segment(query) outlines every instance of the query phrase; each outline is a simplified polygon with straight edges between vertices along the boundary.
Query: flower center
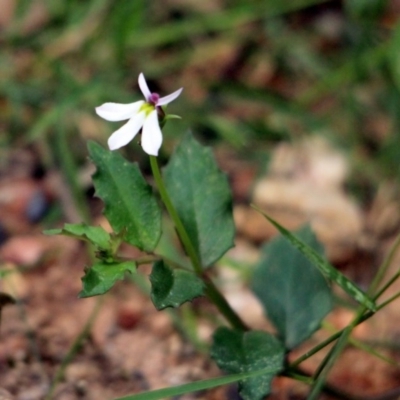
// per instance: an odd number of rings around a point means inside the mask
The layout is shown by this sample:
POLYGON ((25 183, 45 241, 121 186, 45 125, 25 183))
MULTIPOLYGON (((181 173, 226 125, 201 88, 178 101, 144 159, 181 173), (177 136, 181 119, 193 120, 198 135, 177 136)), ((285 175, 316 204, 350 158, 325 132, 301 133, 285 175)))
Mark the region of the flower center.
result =
POLYGON ((149 102, 144 102, 144 104, 140 107, 139 112, 145 112, 146 116, 150 114, 152 111, 156 109, 155 105, 149 102))
POLYGON ((157 105, 157 101, 158 102, 160 97, 158 93, 151 93, 151 94, 148 99, 148 102, 154 105, 155 106, 157 105))

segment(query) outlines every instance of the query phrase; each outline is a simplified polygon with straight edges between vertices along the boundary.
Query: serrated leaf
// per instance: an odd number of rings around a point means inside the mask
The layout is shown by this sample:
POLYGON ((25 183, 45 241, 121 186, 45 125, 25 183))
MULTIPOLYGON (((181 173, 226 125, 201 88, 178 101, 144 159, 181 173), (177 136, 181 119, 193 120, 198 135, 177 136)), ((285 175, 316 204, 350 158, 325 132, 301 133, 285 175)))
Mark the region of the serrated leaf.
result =
POLYGON ((131 261, 116 263, 109 263, 97 262, 86 271, 85 275, 82 279, 83 289, 78 296, 81 298, 104 294, 113 287, 117 280, 121 280, 124 279, 125 273, 128 272, 133 274, 136 273, 136 264, 131 261))
POLYGON ((170 197, 194 246, 203 267, 209 266, 221 257, 229 248, 233 247, 235 230, 232 213, 232 198, 226 175, 219 170, 214 158, 210 149, 202 146, 193 138, 191 134, 187 134, 177 148, 164 171, 165 183, 170 197))
POLYGON ((364 292, 360 289, 352 282, 342 274, 327 261, 307 245, 300 240, 277 222, 257 207, 252 206, 258 211, 275 226, 282 235, 306 257, 310 260, 313 265, 318 268, 325 277, 332 280, 354 299, 372 311, 376 311, 376 306, 374 301, 364 292))
POLYGON ((271 372, 239 382, 239 392, 244 400, 260 400, 270 393, 271 382, 274 376, 282 370, 284 358, 285 350, 281 342, 269 333, 260 331, 253 331, 245 332, 232 330, 226 327, 222 327, 217 329, 213 336, 213 343, 211 349, 211 356, 223 371, 230 374, 234 373, 255 371, 266 368, 269 368, 271 372))
POLYGON ((161 260, 154 263, 150 279, 152 287, 151 294, 151 298, 155 307, 159 310, 169 307, 178 307, 185 302, 193 300, 195 298, 203 295, 203 291, 204 285, 202 280, 192 273, 188 271, 175 269, 173 270, 161 260))
MULTIPOLYGON (((287 349, 292 349, 309 337, 318 329, 323 318, 332 310, 332 298, 331 291, 324 277, 302 253, 282 236, 270 241, 263 249, 261 259, 257 265, 253 276, 252 289, 261 302, 266 313, 277 329, 287 349)), ((296 233, 297 237, 317 253, 323 253, 323 247, 317 240, 310 227, 306 226, 296 233)))
POLYGON ((161 211, 156 199, 153 194, 152 190, 143 177, 137 163, 131 164, 117 152, 108 151, 92 141, 88 145, 90 157, 98 169, 93 177, 96 193, 103 201, 105 206, 104 213, 116 233, 122 233, 126 241, 144 251, 152 251, 157 244, 161 233, 161 211))
POLYGON ((92 244, 100 249, 108 250, 110 247, 110 235, 101 227, 89 226, 83 223, 78 224, 65 224, 63 228, 59 229, 53 229, 44 231, 44 234, 49 235, 64 235, 91 242, 92 244))

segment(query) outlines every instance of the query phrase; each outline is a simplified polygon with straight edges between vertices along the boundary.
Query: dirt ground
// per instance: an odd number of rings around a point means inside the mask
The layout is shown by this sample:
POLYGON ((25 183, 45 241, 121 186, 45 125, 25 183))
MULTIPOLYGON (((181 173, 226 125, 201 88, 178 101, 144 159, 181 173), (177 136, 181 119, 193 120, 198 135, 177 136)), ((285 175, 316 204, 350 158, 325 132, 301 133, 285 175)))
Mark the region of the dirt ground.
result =
MULTIPOLYGON (((87 249, 79 242, 68 238, 44 236, 41 232, 45 223, 35 221, 28 212, 39 202, 45 210, 58 202, 65 204, 63 183, 59 176, 50 174, 35 176, 33 166, 18 152, 11 156, 6 167, 10 169, 0 182, 0 210, 3 232, 0 254, 3 271, 7 271, 1 283, 1 291, 13 296, 18 303, 5 306, 2 313, 0 337, 0 400, 29 400, 46 399, 53 381, 57 381, 51 398, 62 400, 83 399, 106 400, 146 390, 195 381, 220 375, 218 369, 167 312, 157 312, 144 292, 129 279, 119 283, 107 294, 99 298, 78 299, 84 266, 87 261, 87 249)), ((229 252, 227 259, 250 265, 258 259, 259 243, 275 234, 271 227, 250 209, 248 202, 252 201, 265 208, 289 228, 294 228, 307 221, 311 222, 326 248, 329 259, 363 287, 367 285, 376 267, 393 241, 399 225, 399 211, 391 189, 383 186, 367 210, 362 209, 343 189, 347 171, 346 160, 324 142, 314 143, 305 142, 295 146, 282 145, 275 151, 268 171, 260 175, 255 165, 237 159, 224 149, 216 149, 218 162, 229 175, 235 199, 235 218, 237 227, 236 247, 229 252)), ((353 337, 363 343, 374 344, 377 351, 392 360, 391 364, 363 351, 353 343, 344 353, 332 372, 328 383, 346 393, 342 397, 323 395, 325 399, 347 398, 351 393, 365 399, 398 399, 400 386, 399 321, 400 307, 395 303, 356 329, 353 337)), ((262 314, 261 307, 247 288, 241 274, 221 263, 216 270, 216 275, 228 300, 249 325, 258 329, 271 329, 262 314)), ((271 399, 304 399, 307 387, 286 378, 276 378, 271 399)), ((203 298, 192 304, 200 316, 197 325, 197 338, 206 344, 213 331, 212 322, 205 316, 213 311, 203 298)), ((239 399, 234 385, 205 392, 182 396, 181 399, 239 399)), ((353 313, 337 306, 328 319, 334 329, 343 328, 353 313)), ((329 334, 327 327, 289 357, 294 358, 329 334)), ((323 355, 323 351, 304 363, 304 369, 311 373, 323 355)), ((125 248, 126 254, 135 254, 134 249, 125 248)), ((391 293, 399 289, 395 284, 391 293)), ((103 223, 99 214, 96 221, 103 223)), ((144 276, 149 272, 143 267, 144 276)))

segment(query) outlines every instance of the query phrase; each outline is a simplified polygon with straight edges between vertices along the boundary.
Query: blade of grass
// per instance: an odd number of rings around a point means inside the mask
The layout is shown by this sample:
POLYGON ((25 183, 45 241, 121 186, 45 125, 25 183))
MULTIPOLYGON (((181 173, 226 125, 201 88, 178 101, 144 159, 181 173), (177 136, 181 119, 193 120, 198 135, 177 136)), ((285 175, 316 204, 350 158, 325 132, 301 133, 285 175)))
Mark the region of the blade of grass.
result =
MULTIPOLYGON (((351 333, 356 326, 368 315, 366 305, 362 305, 353 320, 341 333, 338 340, 319 366, 315 374, 316 379, 313 384, 308 400, 316 400, 324 386, 327 376, 329 372, 349 341, 351 333)), ((400 244, 400 238, 397 237, 394 244, 379 269, 369 288, 368 293, 373 293, 379 285, 391 262, 397 249, 400 244)), ((393 301, 400 296, 399 292, 382 304, 377 308, 379 309, 393 301)), ((374 297, 375 301, 383 292, 382 288, 374 297)), ((383 287, 386 288, 390 286, 389 283, 383 287)), ((392 279, 388 282, 391 284, 394 280, 392 279)), ((394 275, 397 279, 398 274, 394 275)))
POLYGON ((277 222, 256 206, 252 205, 253 208, 259 212, 277 228, 279 232, 311 262, 317 267, 326 278, 330 279, 340 286, 348 294, 370 310, 375 311, 376 307, 375 302, 352 282, 331 265, 322 257, 312 249, 301 241, 295 236, 277 222))
POLYGON ((343 65, 325 76, 324 78, 319 80, 315 85, 310 87, 302 94, 297 99, 296 103, 300 105, 306 106, 317 100, 324 95, 330 92, 338 92, 337 90, 343 85, 354 80, 357 73, 356 65, 370 65, 375 66, 380 63, 387 55, 390 44, 390 40, 373 48, 369 48, 360 55, 356 57, 352 57, 343 65))
MULTIPOLYGON (((398 362, 393 359, 386 356, 373 349, 372 346, 369 345, 359 340, 350 337, 348 341, 351 345, 370 354, 371 355, 382 360, 383 361, 388 363, 389 364, 398 366, 399 364, 398 362)), ((330 323, 326 321, 321 325, 330 332, 334 334, 336 330, 334 326, 330 323)))
POLYGON ((68 144, 67 135, 67 131, 60 125, 56 131, 55 152, 60 163, 63 174, 73 195, 73 199, 80 216, 88 224, 90 220, 90 212, 83 193, 78 181, 78 172, 75 160, 72 153, 71 148, 68 144))
POLYGON ((244 24, 258 20, 293 12, 313 5, 327 2, 329 0, 300 0, 288 2, 283 2, 279 0, 262 2, 257 6, 254 4, 241 6, 216 12, 200 15, 180 21, 168 24, 165 24, 147 31, 135 33, 129 40, 129 45, 138 48, 158 46, 168 44, 189 37, 201 34, 211 30, 217 32, 231 29, 244 24))
POLYGON ((266 374, 276 372, 270 368, 266 368, 261 370, 237 374, 216 378, 209 379, 167 388, 152 391, 123 397, 114 400, 155 400, 164 399, 189 393, 213 388, 244 380, 266 374))

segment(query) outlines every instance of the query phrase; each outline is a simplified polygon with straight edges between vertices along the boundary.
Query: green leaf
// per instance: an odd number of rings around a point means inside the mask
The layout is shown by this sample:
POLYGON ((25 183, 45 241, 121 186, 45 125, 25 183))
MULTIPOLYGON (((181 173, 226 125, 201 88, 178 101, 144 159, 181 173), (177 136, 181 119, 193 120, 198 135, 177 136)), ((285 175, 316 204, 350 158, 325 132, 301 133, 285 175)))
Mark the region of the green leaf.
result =
POLYGON ((82 279, 83 289, 78 296, 81 298, 104 294, 112 288, 116 281, 124 279, 125 273, 128 272, 133 274, 136 273, 136 264, 131 261, 117 263, 119 262, 110 263, 96 262, 93 266, 86 270, 85 276, 82 279))
POLYGON ((59 229, 53 229, 44 231, 44 234, 49 235, 64 235, 91 242, 92 244, 100 249, 107 250, 110 248, 110 235, 101 227, 89 226, 83 223, 78 224, 65 224, 63 228, 59 229))
POLYGON ((257 207, 252 206, 258 211, 275 226, 282 235, 306 257, 310 260, 313 265, 318 268, 325 277, 332 280, 342 288, 343 290, 360 303, 372 311, 376 311, 376 307, 375 302, 352 282, 331 265, 327 261, 311 248, 296 237, 257 207))
POLYGON ((157 244, 161 234, 161 211, 152 190, 143 177, 137 164, 128 163, 118 152, 112 152, 93 142, 89 142, 88 146, 90 155, 97 168, 96 174, 92 175, 97 194, 103 201, 105 205, 104 213, 116 233, 122 233, 126 241, 144 251, 152 251, 157 244))
POLYGON ((214 158, 210 149, 202 146, 188 133, 177 148, 164 172, 165 183, 170 197, 204 267, 209 266, 221 257, 229 248, 233 247, 235 230, 232 214, 232 199, 226 175, 219 170, 214 158))
POLYGON ((202 391, 224 385, 230 384, 241 380, 244 381, 244 380, 275 372, 275 368, 266 368, 260 370, 236 374, 194 382, 177 386, 169 387, 152 391, 122 397, 114 400, 160 400, 198 391, 202 391))
POLYGON ((359 20, 365 23, 368 21, 378 21, 382 16, 387 9, 389 0, 353 0, 344 2, 345 10, 350 16, 359 20))
POLYGON ((185 302, 193 300, 195 298, 203 295, 203 281, 191 272, 183 270, 173 270, 162 261, 158 261, 154 263, 150 279, 152 287, 151 294, 151 298, 156 308, 159 310, 169 307, 178 307, 185 302))
POLYGON ((400 23, 397 23, 392 36, 389 49, 387 52, 388 62, 389 68, 390 68, 395 85, 397 88, 397 90, 400 90, 400 56, 398 51, 400 44, 400 23))
MULTIPOLYGON (((288 242, 283 236, 274 239, 263 248, 261 259, 256 267, 253 278, 252 289, 260 300, 268 317, 278 330, 281 337, 287 349, 292 349, 310 336, 314 331, 318 329, 322 320, 332 308, 332 300, 331 291, 325 278, 299 250, 288 242)), ((304 227, 297 233, 297 237, 319 254, 323 252, 323 247, 318 241, 309 227, 304 227)))
POLYGON ((232 330, 226 327, 222 327, 217 329, 213 336, 213 343, 211 349, 211 356, 222 370, 229 374, 243 372, 250 372, 268 368, 269 372, 267 372, 261 376, 253 377, 239 383, 239 392, 244 400, 262 400, 270 391, 271 382, 274 376, 282 370, 285 351, 282 343, 269 333, 260 331, 253 331, 245 332, 232 330))

